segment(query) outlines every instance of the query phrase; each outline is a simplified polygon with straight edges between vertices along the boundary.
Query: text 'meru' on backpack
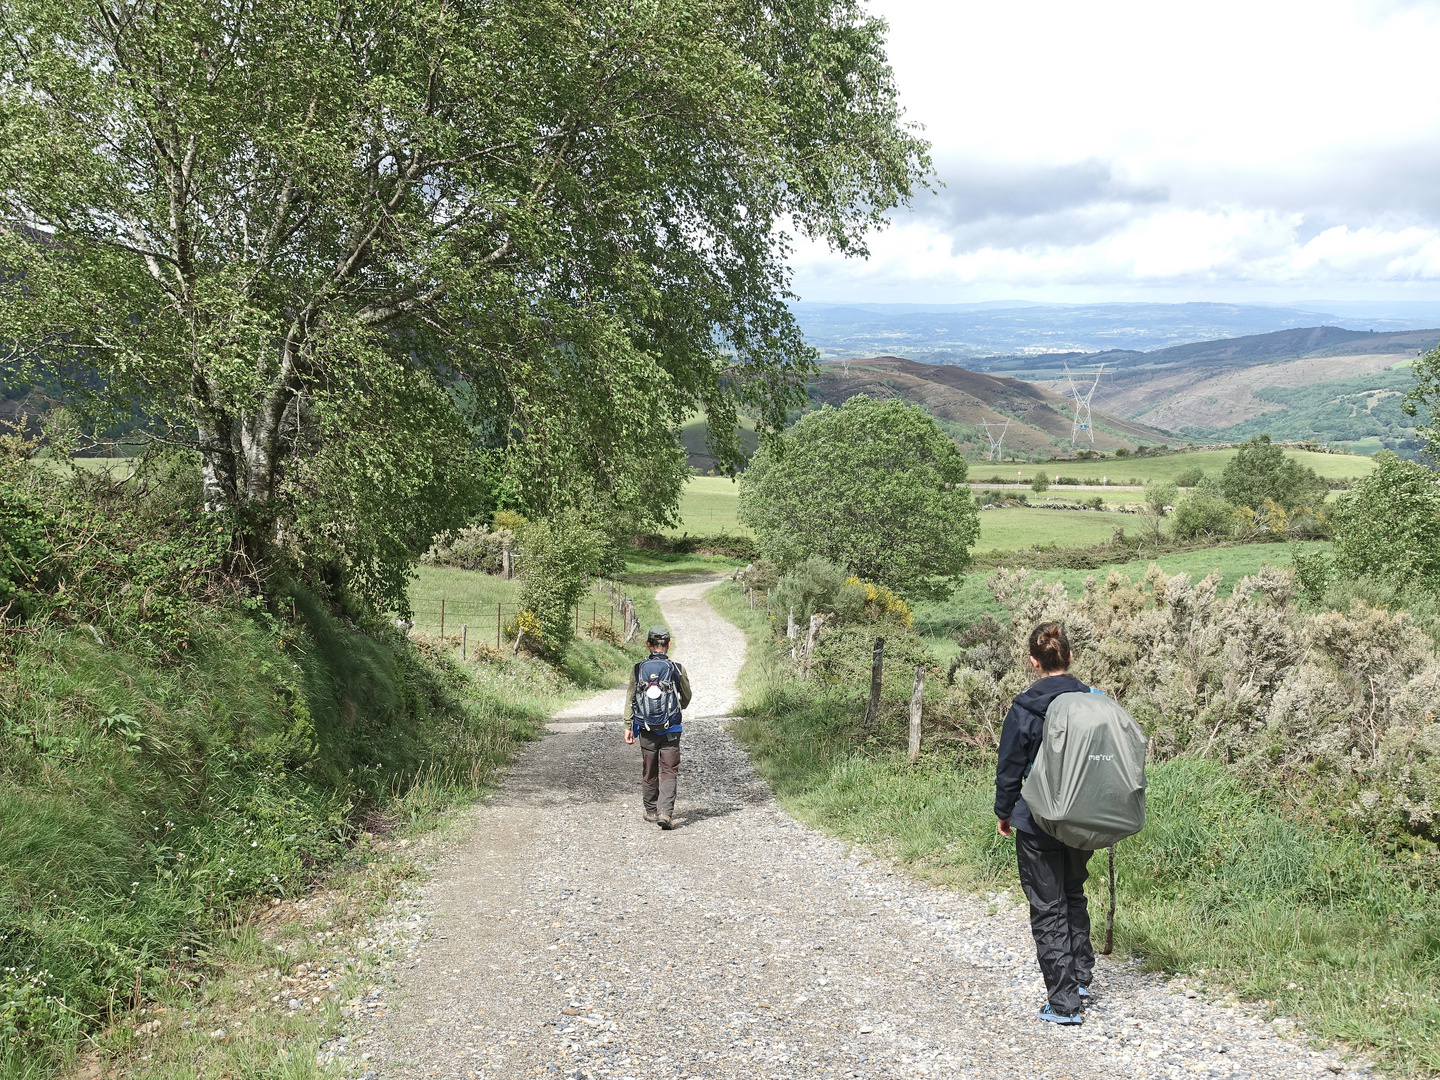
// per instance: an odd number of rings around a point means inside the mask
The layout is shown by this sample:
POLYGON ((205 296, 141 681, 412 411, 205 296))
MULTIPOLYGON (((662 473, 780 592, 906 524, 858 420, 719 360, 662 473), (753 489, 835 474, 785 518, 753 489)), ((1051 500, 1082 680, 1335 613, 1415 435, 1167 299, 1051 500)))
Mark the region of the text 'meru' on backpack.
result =
POLYGON ((1070 847, 1088 851, 1107 847, 1142 830, 1145 818, 1145 765, 1147 741, 1138 724, 1122 706, 1101 691, 1065 693, 1054 698, 1047 709, 1041 745, 1021 792, 1038 826, 1070 847))

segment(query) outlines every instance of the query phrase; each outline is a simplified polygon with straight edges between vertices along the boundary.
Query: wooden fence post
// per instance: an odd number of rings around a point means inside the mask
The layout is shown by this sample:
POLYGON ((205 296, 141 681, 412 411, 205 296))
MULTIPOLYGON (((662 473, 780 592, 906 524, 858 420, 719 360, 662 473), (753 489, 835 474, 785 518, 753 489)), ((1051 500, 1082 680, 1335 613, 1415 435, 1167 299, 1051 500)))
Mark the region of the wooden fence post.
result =
POLYGON ((442 597, 440 601, 440 636, 443 640, 444 636, 445 616, 445 599, 442 597))
POLYGON ((877 636, 875 640, 872 652, 872 674, 869 698, 864 721, 865 727, 868 731, 873 725, 878 715, 882 678, 884 642, 884 638, 877 636))
POLYGON ((463 663, 467 659, 468 637, 468 624, 462 624, 461 639, 461 658, 463 663))
POLYGON ((912 765, 917 761, 921 743, 921 725, 925 676, 925 669, 923 665, 917 665, 915 669, 914 682, 910 707, 909 750, 909 760, 912 765))
POLYGON ((503 606, 503 602, 497 602, 497 622, 496 649, 499 650, 502 646, 502 630, 503 616, 502 612, 503 606))
POLYGON ((501 558, 502 579, 510 580, 513 574, 511 550, 508 543, 503 543, 501 558))
POLYGON ((1113 937, 1116 902, 1115 845, 1111 845, 1108 850, 1109 907, 1107 912, 1105 940, 1102 955, 1111 955, 1113 951, 1113 937))
POLYGON ((801 677, 806 680, 809 676, 811 661, 820 630, 825 618, 824 614, 813 614, 810 619, 810 626, 803 652, 801 677))

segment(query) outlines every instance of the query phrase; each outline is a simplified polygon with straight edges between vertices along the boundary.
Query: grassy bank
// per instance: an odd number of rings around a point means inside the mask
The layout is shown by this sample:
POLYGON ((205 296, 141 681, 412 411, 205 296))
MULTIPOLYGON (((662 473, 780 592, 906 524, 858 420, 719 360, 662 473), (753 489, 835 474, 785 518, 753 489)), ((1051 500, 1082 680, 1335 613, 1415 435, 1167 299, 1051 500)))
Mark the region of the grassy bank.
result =
MULTIPOLYGON (((1117 945, 1159 970, 1196 975, 1214 991, 1233 993, 1271 1012, 1292 1016, 1316 1036, 1339 1038, 1373 1051, 1396 1072, 1440 1072, 1439 1008, 1433 990, 1440 967, 1440 907, 1432 883, 1404 859, 1389 856, 1362 834, 1306 823, 1269 804, 1220 763, 1190 756, 1151 765, 1147 828, 1120 846, 1117 945)), ((1012 845, 995 834, 993 815, 993 744, 981 739, 933 739, 913 768, 903 760, 904 718, 910 684, 889 686, 880 724, 872 734, 858 729, 865 704, 856 690, 826 690, 793 679, 763 615, 746 607, 734 586, 709 594, 719 610, 747 631, 751 641, 737 728, 761 773, 792 812, 817 827, 884 851, 927 878, 961 888, 1015 884, 1012 845)))
MULTIPOLYGON (((72 1067, 86 1048, 133 1063, 148 1044, 131 1030, 163 1010, 203 1009, 242 972, 277 961, 254 920, 274 903, 303 897, 321 883, 377 878, 360 891, 380 902, 406 869, 368 869, 378 836, 422 828, 446 809, 485 794, 516 752, 563 701, 622 680, 634 653, 590 637, 576 641, 560 670, 524 657, 465 663, 432 634, 406 639, 392 624, 325 605, 298 589, 274 614, 229 603, 194 603, 184 613, 185 649, 163 656, 144 638, 117 640, 111 629, 42 616, 0 639, 0 1077, 38 1076, 72 1067)), ((274 1058, 249 1065, 296 1077, 315 1075, 314 1056, 294 1058, 289 1040, 314 1036, 314 1024, 297 1015, 272 1021, 246 1052, 274 1058)), ((514 585, 450 570, 445 584, 463 594, 514 585)), ((226 1074, 226 1056, 217 1045, 198 1075, 191 1055, 180 1070, 188 1076, 226 1074)), ((657 620, 653 588, 631 588, 642 620, 657 620)))

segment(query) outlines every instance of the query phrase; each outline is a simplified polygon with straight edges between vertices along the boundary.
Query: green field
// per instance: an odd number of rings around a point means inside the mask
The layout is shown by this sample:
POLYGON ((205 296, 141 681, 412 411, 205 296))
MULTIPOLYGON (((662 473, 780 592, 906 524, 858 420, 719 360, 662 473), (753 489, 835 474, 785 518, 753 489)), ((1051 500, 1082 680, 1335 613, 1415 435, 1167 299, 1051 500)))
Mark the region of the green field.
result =
MULTIPOLYGON (((981 538, 975 549, 983 551, 1027 548, 1036 543, 1078 546, 1109 539, 1115 527, 1132 521, 1129 517, 1121 518, 1084 511, 1057 511, 1023 507, 1002 508, 981 513, 981 538)), ((690 480, 681 498, 679 526, 669 531, 674 535, 751 534, 737 520, 738 483, 728 478, 696 476, 690 480)), ((1081 499, 1098 495, 1109 504, 1133 503, 1141 499, 1137 492, 1098 492, 1054 488, 1042 495, 1027 493, 1029 501, 1081 499)))
POLYGON ((513 619, 519 582, 469 570, 422 565, 417 567, 417 577, 408 590, 415 629, 437 636, 440 631, 441 599, 445 601, 445 632, 447 636, 459 635, 462 625, 469 626, 469 643, 486 642, 494 647, 497 639, 497 604, 504 604, 503 620, 513 619))
POLYGON ((686 532, 692 535, 711 535, 723 532, 750 536, 749 530, 742 527, 737 521, 738 482, 728 477, 696 476, 691 478, 681 497, 680 508, 681 525, 670 532, 676 535, 686 532))
MULTIPOLYGON (((970 465, 971 483, 988 481, 995 474, 1013 483, 1018 472, 1021 482, 1029 483, 1039 468, 1052 477, 1056 475, 1073 476, 1081 479, 1106 477, 1111 484, 1143 483, 1155 480, 1170 482, 1181 473, 1196 468, 1216 478, 1237 450, 1203 450, 1140 458, 1110 458, 1100 461, 1049 462, 1039 465, 997 467, 984 462, 970 465)), ((1362 477, 1369 474, 1376 466, 1371 458, 1355 454, 1346 455, 1287 450, 1286 454, 1294 457, 1324 478, 1362 477)))
POLYGON ((1109 540, 1117 527, 1126 527, 1133 533, 1138 522, 1135 516, 1086 511, 1051 510, 1029 507, 1007 507, 980 511, 980 537, 972 550, 979 552, 1021 550, 1035 545, 1084 546, 1109 540))
MULTIPOLYGON (((420 565, 408 591, 412 609, 413 629, 437 639, 441 633, 441 601, 444 600, 444 635, 452 651, 458 650, 463 626, 466 630, 466 643, 472 649, 481 643, 494 647, 505 642, 504 628, 517 613, 520 582, 472 570, 420 565)), ((635 601, 642 615, 654 622, 659 616, 653 598, 656 589, 665 585, 730 573, 742 563, 725 557, 635 551, 628 554, 624 572, 618 575, 623 593, 635 601)), ((607 582, 594 581, 579 605, 579 624, 582 630, 594 619, 617 626, 619 616, 612 604, 607 582)))

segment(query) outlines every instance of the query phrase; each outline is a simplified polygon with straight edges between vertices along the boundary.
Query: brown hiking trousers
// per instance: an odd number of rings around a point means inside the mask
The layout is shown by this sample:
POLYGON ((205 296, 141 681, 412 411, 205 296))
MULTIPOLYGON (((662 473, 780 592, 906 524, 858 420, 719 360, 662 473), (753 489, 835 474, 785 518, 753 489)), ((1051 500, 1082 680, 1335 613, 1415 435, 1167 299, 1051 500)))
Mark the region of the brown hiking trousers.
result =
POLYGON ((646 814, 655 813, 665 817, 673 817, 676 794, 680 756, 680 733, 648 732, 642 730, 637 735, 642 757, 642 799, 646 814))

